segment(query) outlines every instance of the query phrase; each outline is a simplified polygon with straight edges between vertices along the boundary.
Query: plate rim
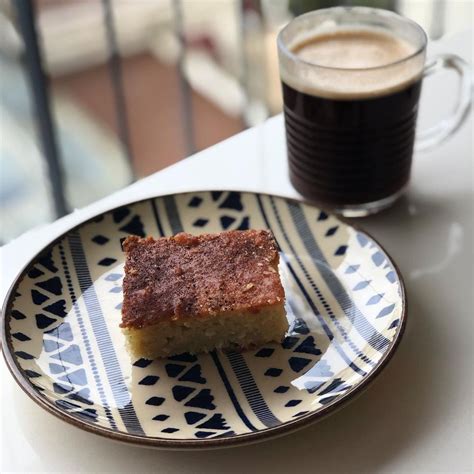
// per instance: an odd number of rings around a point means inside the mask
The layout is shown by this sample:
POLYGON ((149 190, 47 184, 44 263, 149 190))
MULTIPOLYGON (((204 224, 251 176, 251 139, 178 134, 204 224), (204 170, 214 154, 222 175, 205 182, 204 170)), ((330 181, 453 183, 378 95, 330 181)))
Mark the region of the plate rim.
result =
POLYGON ((363 393, 378 376, 395 354, 403 337, 406 328, 408 313, 408 305, 405 282, 402 273, 392 257, 376 238, 347 219, 332 212, 324 207, 304 199, 298 199, 276 194, 256 191, 229 189, 199 189, 187 191, 155 195, 134 201, 130 201, 101 211, 62 232, 45 245, 23 266, 14 279, 7 292, 1 311, 1 347, 6 365, 17 384, 36 404, 64 422, 90 433, 104 437, 108 439, 138 446, 175 450, 213 449, 240 446, 272 439, 286 435, 311 425, 334 413, 363 393), (172 439, 131 434, 91 424, 60 410, 51 402, 34 389, 22 373, 13 356, 11 341, 7 339, 7 315, 13 303, 13 295, 30 265, 37 259, 39 255, 59 242, 69 233, 85 225, 103 215, 125 206, 135 205, 154 199, 204 192, 208 193, 218 191, 267 196, 313 207, 328 214, 348 226, 364 234, 379 246, 393 267, 400 283, 402 307, 399 324, 392 343, 367 376, 358 384, 352 387, 340 397, 324 406, 321 410, 275 426, 248 433, 237 434, 227 438, 207 439, 172 439))

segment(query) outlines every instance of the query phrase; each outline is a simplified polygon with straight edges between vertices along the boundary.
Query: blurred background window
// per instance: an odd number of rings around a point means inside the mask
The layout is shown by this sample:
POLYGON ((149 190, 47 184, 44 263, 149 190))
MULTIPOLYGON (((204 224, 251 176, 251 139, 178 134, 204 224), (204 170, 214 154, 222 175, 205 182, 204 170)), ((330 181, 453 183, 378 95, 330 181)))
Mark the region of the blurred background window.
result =
POLYGON ((359 1, 301 0, 160 0, 154 1, 108 0, 0 0, 0 243, 5 243, 25 231, 105 196, 139 178, 146 176, 282 111, 276 48, 276 34, 291 18, 310 10, 340 5, 362 5, 389 9, 408 16, 422 25, 432 39, 472 27, 472 2, 468 0, 385 0, 359 1), (38 78, 42 71, 47 80, 44 89, 38 78), (47 118, 49 113, 52 119, 50 127, 47 118), (61 172, 55 176, 55 165, 61 172), (33 56, 36 48, 40 58, 33 56))

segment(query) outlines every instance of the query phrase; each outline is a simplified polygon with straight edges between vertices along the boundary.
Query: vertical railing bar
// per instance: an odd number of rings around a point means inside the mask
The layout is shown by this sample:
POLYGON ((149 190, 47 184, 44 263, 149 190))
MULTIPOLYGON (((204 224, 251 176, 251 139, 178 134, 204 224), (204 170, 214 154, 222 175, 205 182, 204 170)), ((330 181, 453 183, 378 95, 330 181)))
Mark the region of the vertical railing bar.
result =
POLYGON ((124 91, 124 86, 122 66, 115 25, 113 9, 110 0, 102 0, 105 27, 106 29, 106 36, 109 53, 108 63, 110 76, 114 98, 117 128, 118 126, 118 134, 124 148, 127 160, 129 165, 129 169, 132 179, 135 177, 132 154, 127 106, 124 91))
POLYGON ((48 79, 44 72, 35 21, 35 12, 32 0, 18 0, 11 3, 16 8, 18 25, 24 42, 24 57, 26 61, 28 78, 30 85, 36 118, 35 122, 40 139, 51 185, 51 192, 56 216, 61 217, 69 212, 64 193, 64 182, 55 132, 50 106, 48 79))
POLYGON ((246 118, 246 114, 249 102, 248 79, 249 69, 246 45, 246 8, 244 0, 240 0, 240 11, 239 20, 240 26, 239 30, 240 36, 238 43, 240 44, 241 51, 240 52, 240 66, 241 68, 239 82, 245 97, 244 109, 241 118, 241 123, 244 129, 248 127, 246 118))
POLYGON ((432 6, 431 19, 429 29, 429 35, 431 39, 436 40, 441 38, 444 33, 446 18, 446 4, 445 0, 433 0, 432 6))
POLYGON ((185 76, 184 65, 185 67, 185 53, 186 43, 184 33, 183 13, 181 0, 172 0, 173 10, 174 8, 175 28, 179 43, 178 71, 179 79, 181 116, 183 125, 186 153, 187 157, 195 152, 195 142, 193 122, 193 112, 191 92, 190 86, 185 76))
MULTIPOLYGON (((255 124, 249 118, 249 113, 256 101, 260 101, 265 108, 267 118, 268 116, 269 106, 265 94, 260 99, 258 90, 256 96, 253 88, 253 84, 250 80, 250 71, 253 66, 246 47, 248 42, 249 27, 253 24, 248 20, 248 16, 253 12, 259 16, 260 22, 262 28, 260 32, 263 35, 265 31, 264 21, 265 22, 262 5, 260 0, 241 0, 241 23, 240 27, 241 41, 243 45, 243 53, 241 58, 242 78, 240 82, 245 91, 245 108, 242 119, 242 123, 245 128, 255 124)), ((259 50, 260 56, 260 63, 263 64, 263 70, 258 72, 264 75, 260 78, 262 83, 265 84, 265 79, 267 72, 267 59, 264 51, 259 50)))

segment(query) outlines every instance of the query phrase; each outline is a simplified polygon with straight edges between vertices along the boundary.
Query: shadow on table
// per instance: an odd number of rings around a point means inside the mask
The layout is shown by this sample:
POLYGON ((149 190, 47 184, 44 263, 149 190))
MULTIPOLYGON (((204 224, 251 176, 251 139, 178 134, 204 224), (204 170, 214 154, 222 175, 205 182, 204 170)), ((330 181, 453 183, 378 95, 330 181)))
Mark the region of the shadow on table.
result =
MULTIPOLYGON (((34 409, 25 397, 20 397, 16 406, 18 421, 35 450, 53 469, 57 464, 57 448, 62 451, 62 458, 69 457, 72 470, 95 471, 108 468, 125 472, 152 471, 163 473, 227 473, 350 472, 374 472, 389 468, 390 464, 417 445, 417 441, 438 429, 454 400, 444 395, 440 379, 440 365, 444 356, 440 349, 445 341, 445 330, 441 324, 434 324, 430 316, 441 295, 432 297, 425 287, 431 285, 425 281, 423 289, 419 282, 433 277, 436 272, 452 265, 451 256, 456 255, 463 242, 463 230, 449 211, 449 203, 425 203, 412 197, 402 201, 384 214, 361 220, 360 224, 367 228, 383 242, 387 250, 396 239, 407 239, 407 250, 401 255, 393 255, 404 274, 408 292, 409 309, 408 324, 404 338, 395 357, 365 394, 332 416, 296 433, 271 441, 239 448, 197 452, 172 452, 138 448, 111 442, 64 425, 58 420, 48 420, 48 432, 41 431, 41 425, 29 423, 28 410, 34 409), (439 255, 439 262, 430 261, 432 254, 439 255), (428 242, 431 247, 429 252, 424 249, 428 242), (404 236, 397 231, 402 225, 404 236), (436 235, 429 234, 436 228, 436 235)), ((35 414, 37 420, 46 420, 49 414, 35 414)), ((443 374, 444 383, 449 383, 449 374, 443 374)))

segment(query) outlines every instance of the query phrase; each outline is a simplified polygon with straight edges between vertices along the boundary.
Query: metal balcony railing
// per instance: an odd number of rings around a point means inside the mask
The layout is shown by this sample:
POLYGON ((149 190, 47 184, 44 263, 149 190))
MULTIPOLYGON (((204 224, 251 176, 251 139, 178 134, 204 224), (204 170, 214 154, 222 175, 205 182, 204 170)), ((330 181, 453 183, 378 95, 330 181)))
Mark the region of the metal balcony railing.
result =
MULTIPOLYGON (((23 58, 30 88, 32 101, 36 118, 36 126, 50 183, 51 196, 56 217, 63 216, 71 210, 66 198, 64 177, 56 127, 52 113, 48 77, 45 71, 43 54, 36 24, 35 2, 31 0, 15 0, 10 3, 16 19, 16 25, 24 43, 23 58)), ((100 0, 102 19, 105 29, 105 40, 108 52, 107 57, 111 88, 113 95, 113 100, 117 134, 129 166, 131 179, 134 179, 133 164, 134 160, 130 137, 129 115, 125 98, 121 55, 117 31, 117 19, 114 15, 113 0, 100 0)), ((174 19, 173 23, 180 48, 178 60, 181 123, 186 156, 196 151, 196 145, 190 85, 184 72, 185 64, 186 45, 183 22, 183 5, 181 0, 173 0, 171 4, 174 19)), ((242 49, 248 29, 247 19, 251 16, 260 16, 263 24, 265 15, 272 7, 271 1, 259 0, 239 0, 242 49)), ((314 0, 288 0, 287 8, 294 14, 318 7, 326 7, 330 4, 353 4, 362 2, 314 0)), ((250 104, 249 86, 253 72, 244 52, 242 52, 241 76, 239 80, 243 90, 247 91, 247 105, 250 104)), ((404 0, 374 0, 371 4, 397 10, 404 0)), ((433 34, 440 36, 443 30, 443 22, 437 14, 433 23, 433 34)), ((437 12, 446 12, 445 0, 435 0, 437 12)), ((250 122, 243 118, 244 126, 250 122)))

